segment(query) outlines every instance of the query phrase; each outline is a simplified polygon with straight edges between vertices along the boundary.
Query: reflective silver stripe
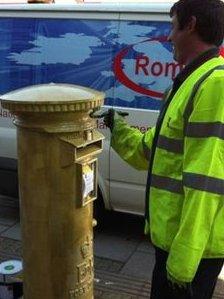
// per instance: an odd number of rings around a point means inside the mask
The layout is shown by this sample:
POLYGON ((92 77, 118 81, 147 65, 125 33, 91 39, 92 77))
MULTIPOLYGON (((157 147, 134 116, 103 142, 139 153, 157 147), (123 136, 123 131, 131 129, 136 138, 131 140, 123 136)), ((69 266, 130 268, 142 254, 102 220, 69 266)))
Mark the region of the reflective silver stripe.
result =
POLYGON ((147 145, 146 146, 145 140, 145 136, 147 135, 144 135, 142 139, 142 143, 144 155, 147 161, 148 160, 149 162, 150 158, 151 152, 147 145))
POLYGON ((179 153, 183 153, 183 140, 181 140, 170 138, 161 135, 160 134, 158 138, 157 147, 164 149, 170 152, 179 153))
POLYGON ((163 176, 156 175, 152 174, 151 179, 151 186, 157 188, 172 192, 174 193, 183 194, 183 188, 182 181, 167 177, 163 176))
POLYGON ((183 176, 183 182, 184 186, 194 189, 202 191, 204 191, 221 195, 224 195, 224 181, 223 179, 219 179, 208 176, 198 174, 190 173, 184 173, 183 176))
POLYGON ((224 124, 220 122, 215 122, 211 123, 207 122, 191 122, 187 124, 186 129, 186 136, 191 137, 199 137, 197 138, 204 137, 217 137, 221 139, 224 139, 224 124))

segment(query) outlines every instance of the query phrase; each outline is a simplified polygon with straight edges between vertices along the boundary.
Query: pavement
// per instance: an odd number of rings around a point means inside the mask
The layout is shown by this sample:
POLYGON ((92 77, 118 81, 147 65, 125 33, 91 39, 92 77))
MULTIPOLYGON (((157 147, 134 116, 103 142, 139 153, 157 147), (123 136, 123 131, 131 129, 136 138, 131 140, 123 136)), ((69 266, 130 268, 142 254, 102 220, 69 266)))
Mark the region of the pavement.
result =
MULTIPOLYGON (((141 217, 122 215, 114 216, 108 213, 107 223, 102 229, 98 228, 94 234, 94 264, 95 269, 94 290, 94 299, 140 299, 149 298, 150 294, 150 284, 154 262, 154 250, 152 246, 142 233, 143 221, 141 217)), ((22 249, 18 202, 10 198, 0 196, 0 262, 11 259, 22 259, 22 249)), ((214 294, 213 299, 224 299, 224 268, 219 277, 214 294)))

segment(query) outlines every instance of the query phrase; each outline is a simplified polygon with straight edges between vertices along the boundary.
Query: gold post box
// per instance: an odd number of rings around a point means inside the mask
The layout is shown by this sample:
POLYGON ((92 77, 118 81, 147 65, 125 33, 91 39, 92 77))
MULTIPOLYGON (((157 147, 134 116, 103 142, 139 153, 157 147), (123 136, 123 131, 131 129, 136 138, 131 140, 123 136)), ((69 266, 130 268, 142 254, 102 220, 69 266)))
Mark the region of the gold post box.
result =
POLYGON ((93 298, 93 213, 92 202, 97 196, 97 161, 96 157, 102 150, 102 143, 103 137, 96 129, 96 122, 89 115, 92 110, 100 107, 103 103, 104 94, 88 88, 66 84, 43 84, 20 89, 1 96, 1 105, 15 115, 14 123, 17 127, 18 163, 20 194, 20 206, 23 254, 24 284, 24 299, 80 299, 93 298))

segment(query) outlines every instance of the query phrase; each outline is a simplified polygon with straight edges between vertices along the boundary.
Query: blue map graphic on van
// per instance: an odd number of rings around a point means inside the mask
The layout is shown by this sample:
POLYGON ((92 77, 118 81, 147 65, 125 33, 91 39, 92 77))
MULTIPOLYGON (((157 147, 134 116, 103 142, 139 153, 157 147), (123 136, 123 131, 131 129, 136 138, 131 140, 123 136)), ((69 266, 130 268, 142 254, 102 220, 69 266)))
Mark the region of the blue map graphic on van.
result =
POLYGON ((170 30, 170 23, 166 22, 131 21, 117 21, 56 19, 14 18, 2 18, 0 22, 1 41, 0 52, 1 63, 0 82, 0 94, 30 85, 54 82, 55 83, 70 83, 89 87, 106 92, 106 105, 158 110, 160 108, 162 94, 172 81, 181 68, 173 59, 171 46, 166 40, 170 30))

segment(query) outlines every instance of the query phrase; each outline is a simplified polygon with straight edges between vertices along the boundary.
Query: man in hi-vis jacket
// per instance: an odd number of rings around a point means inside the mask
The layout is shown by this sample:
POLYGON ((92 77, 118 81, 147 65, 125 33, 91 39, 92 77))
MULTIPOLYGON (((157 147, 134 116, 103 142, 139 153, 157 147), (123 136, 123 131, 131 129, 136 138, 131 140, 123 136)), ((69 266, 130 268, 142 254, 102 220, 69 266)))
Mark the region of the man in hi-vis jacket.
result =
POLYGON ((127 125, 123 118, 118 116, 114 110, 110 109, 104 120, 106 124, 112 131, 112 147, 124 160, 134 167, 140 170, 148 170, 148 175, 146 191, 146 218, 145 233, 149 235, 155 247, 156 262, 153 273, 151 295, 151 299, 207 299, 212 297, 217 278, 221 270, 224 260, 224 60, 219 54, 219 48, 223 42, 224 32, 224 3, 219 0, 180 0, 173 5, 170 12, 172 20, 172 29, 168 39, 173 45, 174 57, 177 62, 186 66, 177 76, 160 112, 156 127, 151 129, 144 134, 137 130, 127 125))

